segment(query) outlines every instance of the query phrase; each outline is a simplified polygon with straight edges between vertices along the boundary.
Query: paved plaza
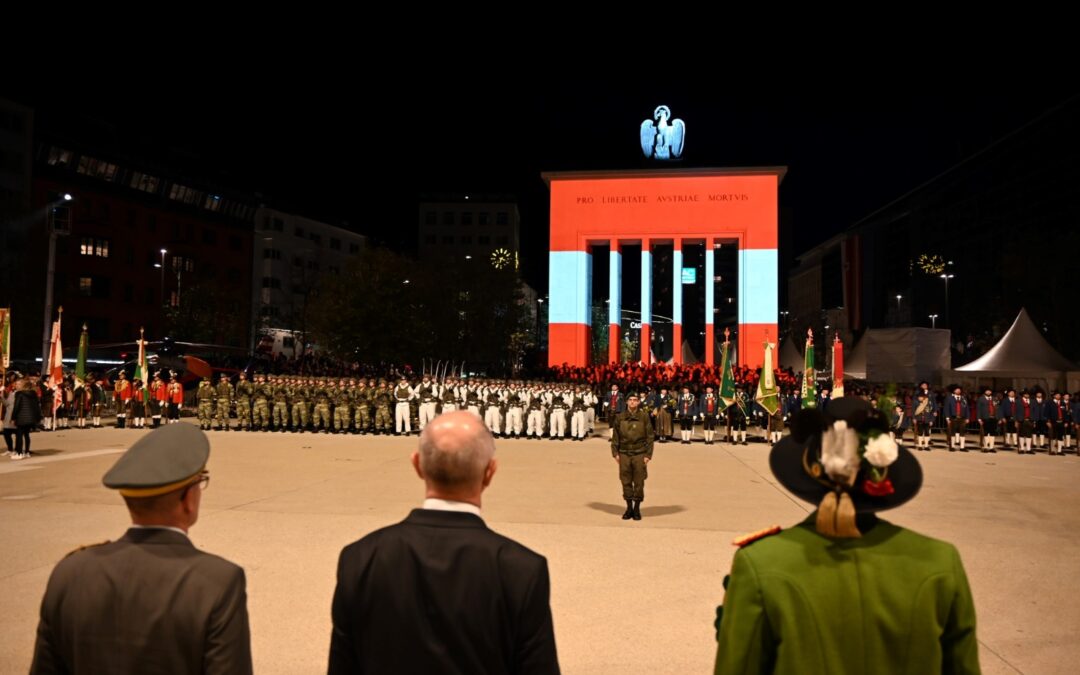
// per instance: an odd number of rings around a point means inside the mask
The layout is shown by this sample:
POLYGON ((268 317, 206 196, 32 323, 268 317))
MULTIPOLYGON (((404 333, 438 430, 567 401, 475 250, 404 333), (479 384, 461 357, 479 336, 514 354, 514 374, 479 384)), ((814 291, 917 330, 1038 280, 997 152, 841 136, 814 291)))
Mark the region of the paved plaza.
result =
MULTIPOLYGON (((657 445, 646 488, 642 522, 625 521, 617 470, 604 437, 582 442, 498 440, 499 471, 485 496, 483 515, 489 526, 549 558, 556 640, 565 674, 685 674, 711 672, 715 651, 713 622, 733 553, 733 537, 774 524, 792 525, 812 510, 779 487, 767 469, 767 445, 657 445)), ((246 569, 256 673, 303 674, 325 672, 337 554, 344 545, 375 529, 401 520, 423 499, 423 486, 407 461, 417 438, 211 432, 210 482, 192 538, 196 546, 234 561, 246 569)), ((887 520, 957 544, 969 575, 978 614, 981 661, 984 673, 1075 673, 1080 652, 1080 458, 955 452, 917 452, 926 476, 921 494, 907 505, 884 515, 887 520)), ((105 429, 34 434, 34 459, 0 464, 0 673, 25 672, 30 663, 39 604, 51 568, 64 554, 78 546, 120 537, 128 522, 121 498, 101 485, 101 475, 142 431, 105 429)))

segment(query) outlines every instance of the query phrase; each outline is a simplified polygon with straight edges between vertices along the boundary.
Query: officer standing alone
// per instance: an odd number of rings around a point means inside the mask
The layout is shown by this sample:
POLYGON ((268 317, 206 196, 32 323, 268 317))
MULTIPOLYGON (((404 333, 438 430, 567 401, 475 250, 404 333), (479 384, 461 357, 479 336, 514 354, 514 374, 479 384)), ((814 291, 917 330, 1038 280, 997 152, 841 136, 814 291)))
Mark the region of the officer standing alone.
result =
POLYGON ((640 400, 637 392, 632 392, 626 398, 627 411, 616 416, 611 442, 612 455, 619 465, 619 474, 627 507, 621 519, 641 520, 640 505, 644 498, 644 482, 647 477, 647 466, 653 456, 654 431, 648 415, 640 407, 640 400))

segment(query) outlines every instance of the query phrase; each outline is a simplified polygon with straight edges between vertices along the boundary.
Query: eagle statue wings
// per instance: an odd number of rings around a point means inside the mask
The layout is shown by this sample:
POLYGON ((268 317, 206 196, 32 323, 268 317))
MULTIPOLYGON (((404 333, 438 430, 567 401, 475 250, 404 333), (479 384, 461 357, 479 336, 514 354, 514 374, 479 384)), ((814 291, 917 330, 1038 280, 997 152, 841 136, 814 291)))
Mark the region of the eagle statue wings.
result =
POLYGON ((686 127, 684 122, 680 119, 668 121, 671 115, 670 109, 664 104, 655 109, 653 119, 647 119, 642 122, 640 129, 641 146, 645 156, 663 160, 678 158, 682 155, 686 127))

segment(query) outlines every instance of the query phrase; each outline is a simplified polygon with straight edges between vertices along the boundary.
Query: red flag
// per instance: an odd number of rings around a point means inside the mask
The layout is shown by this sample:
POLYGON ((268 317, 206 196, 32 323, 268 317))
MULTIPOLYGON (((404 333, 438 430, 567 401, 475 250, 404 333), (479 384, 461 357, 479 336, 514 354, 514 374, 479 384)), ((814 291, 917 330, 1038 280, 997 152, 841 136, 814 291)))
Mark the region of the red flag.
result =
POLYGON ((836 399, 840 398, 844 396, 843 368, 843 345, 837 332, 835 336, 833 348, 833 362, 832 375, 833 385, 831 398, 836 399))
POLYGON ((61 397, 58 392, 63 379, 61 331, 62 308, 60 308, 58 319, 54 322, 50 344, 49 363, 44 365, 47 376, 47 386, 54 391, 53 402, 53 410, 48 413, 54 416, 61 403, 61 397))

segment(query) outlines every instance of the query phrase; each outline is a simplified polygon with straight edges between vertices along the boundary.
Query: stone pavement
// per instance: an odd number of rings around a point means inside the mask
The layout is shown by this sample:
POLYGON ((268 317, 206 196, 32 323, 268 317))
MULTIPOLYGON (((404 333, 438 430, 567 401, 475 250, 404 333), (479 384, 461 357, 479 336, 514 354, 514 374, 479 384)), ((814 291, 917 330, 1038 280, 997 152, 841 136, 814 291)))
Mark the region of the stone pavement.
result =
MULTIPOLYGON (((791 525, 811 510, 776 485, 767 468, 767 445, 658 445, 650 469, 642 522, 624 521, 617 469, 603 437, 583 442, 498 440, 499 471, 485 496, 484 517, 490 527, 548 556, 556 637, 564 673, 710 673, 716 646, 712 624, 733 553, 731 538, 772 524, 791 525)), ((325 673, 337 555, 343 546, 378 527, 399 521, 423 499, 422 485, 407 461, 417 438, 212 432, 211 481, 192 538, 196 545, 246 568, 256 673, 325 673)), ((1073 673, 1080 658, 1080 542, 1080 458, 951 452, 917 453, 927 477, 920 497, 884 517, 896 523, 957 544, 967 568, 977 606, 982 665, 985 673, 1073 673)), ((128 521, 120 497, 100 486, 101 475, 142 431, 105 429, 34 434, 35 458, 15 462, 0 457, 0 672, 25 672, 30 663, 39 604, 51 567, 67 552, 80 545, 120 537, 128 521)))

